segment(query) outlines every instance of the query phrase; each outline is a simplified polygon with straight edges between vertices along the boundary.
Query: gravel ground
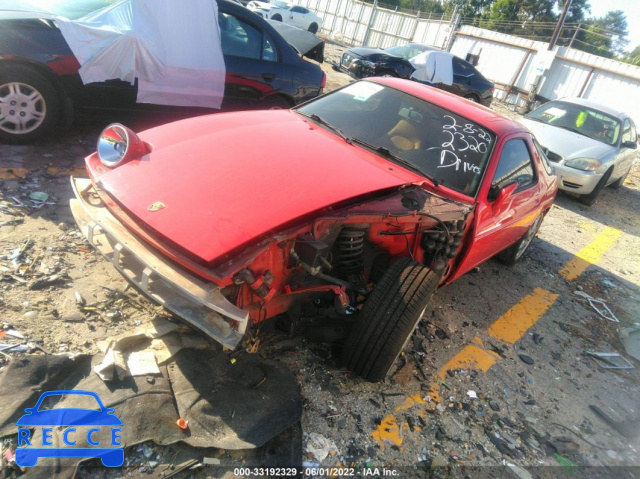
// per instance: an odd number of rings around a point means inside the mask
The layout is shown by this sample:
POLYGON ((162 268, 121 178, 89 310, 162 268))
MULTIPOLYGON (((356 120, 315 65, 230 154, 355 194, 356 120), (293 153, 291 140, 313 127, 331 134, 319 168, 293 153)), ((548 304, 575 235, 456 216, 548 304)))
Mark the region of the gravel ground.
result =
MULTIPOLYGON (((399 361, 400 372, 384 383, 372 384, 353 377, 336 363, 337 346, 311 342, 301 337, 274 336, 258 353, 275 359, 296 373, 305 404, 301 425, 305 447, 303 461, 309 466, 344 466, 359 474, 368 466, 406 477, 426 474, 457 476, 530 477, 505 463, 526 469, 535 477, 558 477, 559 467, 592 477, 621 477, 640 464, 637 438, 626 438, 596 416, 588 406, 598 406, 617 421, 640 421, 638 371, 605 370, 584 354, 583 350, 624 352, 617 331, 638 321, 640 298, 640 220, 636 209, 640 199, 640 169, 636 165, 621 190, 606 189, 594 207, 584 207, 571 197, 561 193, 523 261, 509 269, 492 260, 435 294, 430 311, 399 361), (495 321, 540 288, 556 298, 541 319, 514 344, 499 342, 487 331, 495 321), (609 227, 622 231, 610 248, 604 248, 601 259, 571 282, 558 273, 564 265, 609 227), (481 363, 445 366, 461 350, 477 347, 490 352, 495 364, 486 371, 481 363), (604 299, 621 323, 614 323, 601 318, 576 291, 604 299), (440 402, 431 399, 432 384, 439 386, 440 402)), ((72 194, 67 175, 82 168, 82 158, 93 150, 95 140, 106 119, 79 119, 72 128, 49 141, 30 146, 2 146, 0 150, 0 200, 4 205, 29 204, 31 192, 47 192, 48 203, 39 208, 0 208, 0 313, 5 331, 12 327, 24 334, 31 354, 97 353, 96 341, 117 336, 149 321, 160 310, 129 288, 124 298, 114 299, 111 290, 125 291, 125 282, 101 256, 87 249, 69 214, 68 201, 72 194), (99 308, 93 311, 79 311, 76 293, 99 308), (18 248, 26 252, 18 265, 9 259, 18 248)), ((154 446, 153 462, 140 448, 127 451, 129 466, 110 475, 165 476, 179 460, 175 457, 202 457, 203 452, 178 445, 165 448, 154 446)), ((339 58, 342 47, 328 42, 325 69, 328 75, 327 91, 351 81, 347 76, 332 70, 328 63, 339 58)), ((207 451, 221 459, 223 465, 257 465, 253 452, 207 451)), ((223 469, 209 465, 181 476, 224 477, 223 469)), ((496 100, 491 108, 513 118, 520 116, 496 100)), ((157 118, 132 118, 127 123, 138 129, 157 118)), ((22 353, 10 353, 0 357, 1 367, 22 353)), ((525 305, 514 313, 526 320, 529 311, 525 305)))

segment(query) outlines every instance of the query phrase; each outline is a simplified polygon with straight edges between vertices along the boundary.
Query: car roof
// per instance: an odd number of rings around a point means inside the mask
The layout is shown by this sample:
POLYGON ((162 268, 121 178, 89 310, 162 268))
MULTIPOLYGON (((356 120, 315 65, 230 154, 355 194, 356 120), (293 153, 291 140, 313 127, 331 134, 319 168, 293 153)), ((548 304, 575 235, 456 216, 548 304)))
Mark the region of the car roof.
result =
POLYGON ((451 93, 414 81, 397 78, 381 77, 372 77, 365 80, 385 85, 405 92, 429 102, 439 105, 475 122, 500 136, 502 136, 508 133, 519 132, 529 133, 528 129, 516 121, 509 119, 490 109, 476 103, 471 102, 451 93))
POLYGON ((565 102, 584 106, 595 109, 612 116, 620 118, 627 117, 628 115, 622 111, 615 109, 603 104, 590 100, 582 98, 574 97, 568 97, 566 98, 561 98, 551 101, 561 101, 565 102))

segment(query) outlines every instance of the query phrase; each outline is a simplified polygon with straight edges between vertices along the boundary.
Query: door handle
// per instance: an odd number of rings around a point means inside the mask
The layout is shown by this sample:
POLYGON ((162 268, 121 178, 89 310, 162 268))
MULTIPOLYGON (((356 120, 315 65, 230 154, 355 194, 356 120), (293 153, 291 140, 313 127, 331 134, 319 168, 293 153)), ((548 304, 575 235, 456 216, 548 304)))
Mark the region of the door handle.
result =
POLYGON ((264 73, 263 72, 262 77, 265 81, 270 82, 276 78, 276 75, 272 73, 264 73))

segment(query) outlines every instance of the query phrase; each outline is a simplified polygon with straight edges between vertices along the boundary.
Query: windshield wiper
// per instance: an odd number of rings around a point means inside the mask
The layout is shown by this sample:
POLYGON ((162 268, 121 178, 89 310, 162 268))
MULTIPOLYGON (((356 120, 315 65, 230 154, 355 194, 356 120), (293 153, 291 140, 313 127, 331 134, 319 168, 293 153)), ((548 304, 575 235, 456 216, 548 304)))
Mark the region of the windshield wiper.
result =
POLYGON ((384 157, 392 160, 425 177, 431 181, 436 187, 439 186, 439 181, 429 176, 423 171, 412 163, 398 156, 391 152, 388 148, 381 146, 375 146, 357 138, 352 138, 351 141, 366 147, 378 153, 384 157))
POLYGON ((346 142, 350 144, 352 143, 352 139, 343 133, 342 130, 332 124, 323 118, 316 114, 308 114, 299 110, 296 112, 306 117, 311 119, 320 124, 327 127, 333 131, 346 141, 346 142))

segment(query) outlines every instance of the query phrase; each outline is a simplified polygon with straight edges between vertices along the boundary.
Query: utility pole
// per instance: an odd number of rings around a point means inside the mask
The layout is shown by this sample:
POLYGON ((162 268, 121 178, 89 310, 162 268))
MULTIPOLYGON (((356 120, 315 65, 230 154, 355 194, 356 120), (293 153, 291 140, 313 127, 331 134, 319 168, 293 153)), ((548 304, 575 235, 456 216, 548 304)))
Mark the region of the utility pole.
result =
POLYGON ((569 8, 573 0, 565 0, 565 2, 560 16, 557 23, 551 39, 549 43, 548 50, 553 50, 556 44, 562 28, 564 24, 569 8))

